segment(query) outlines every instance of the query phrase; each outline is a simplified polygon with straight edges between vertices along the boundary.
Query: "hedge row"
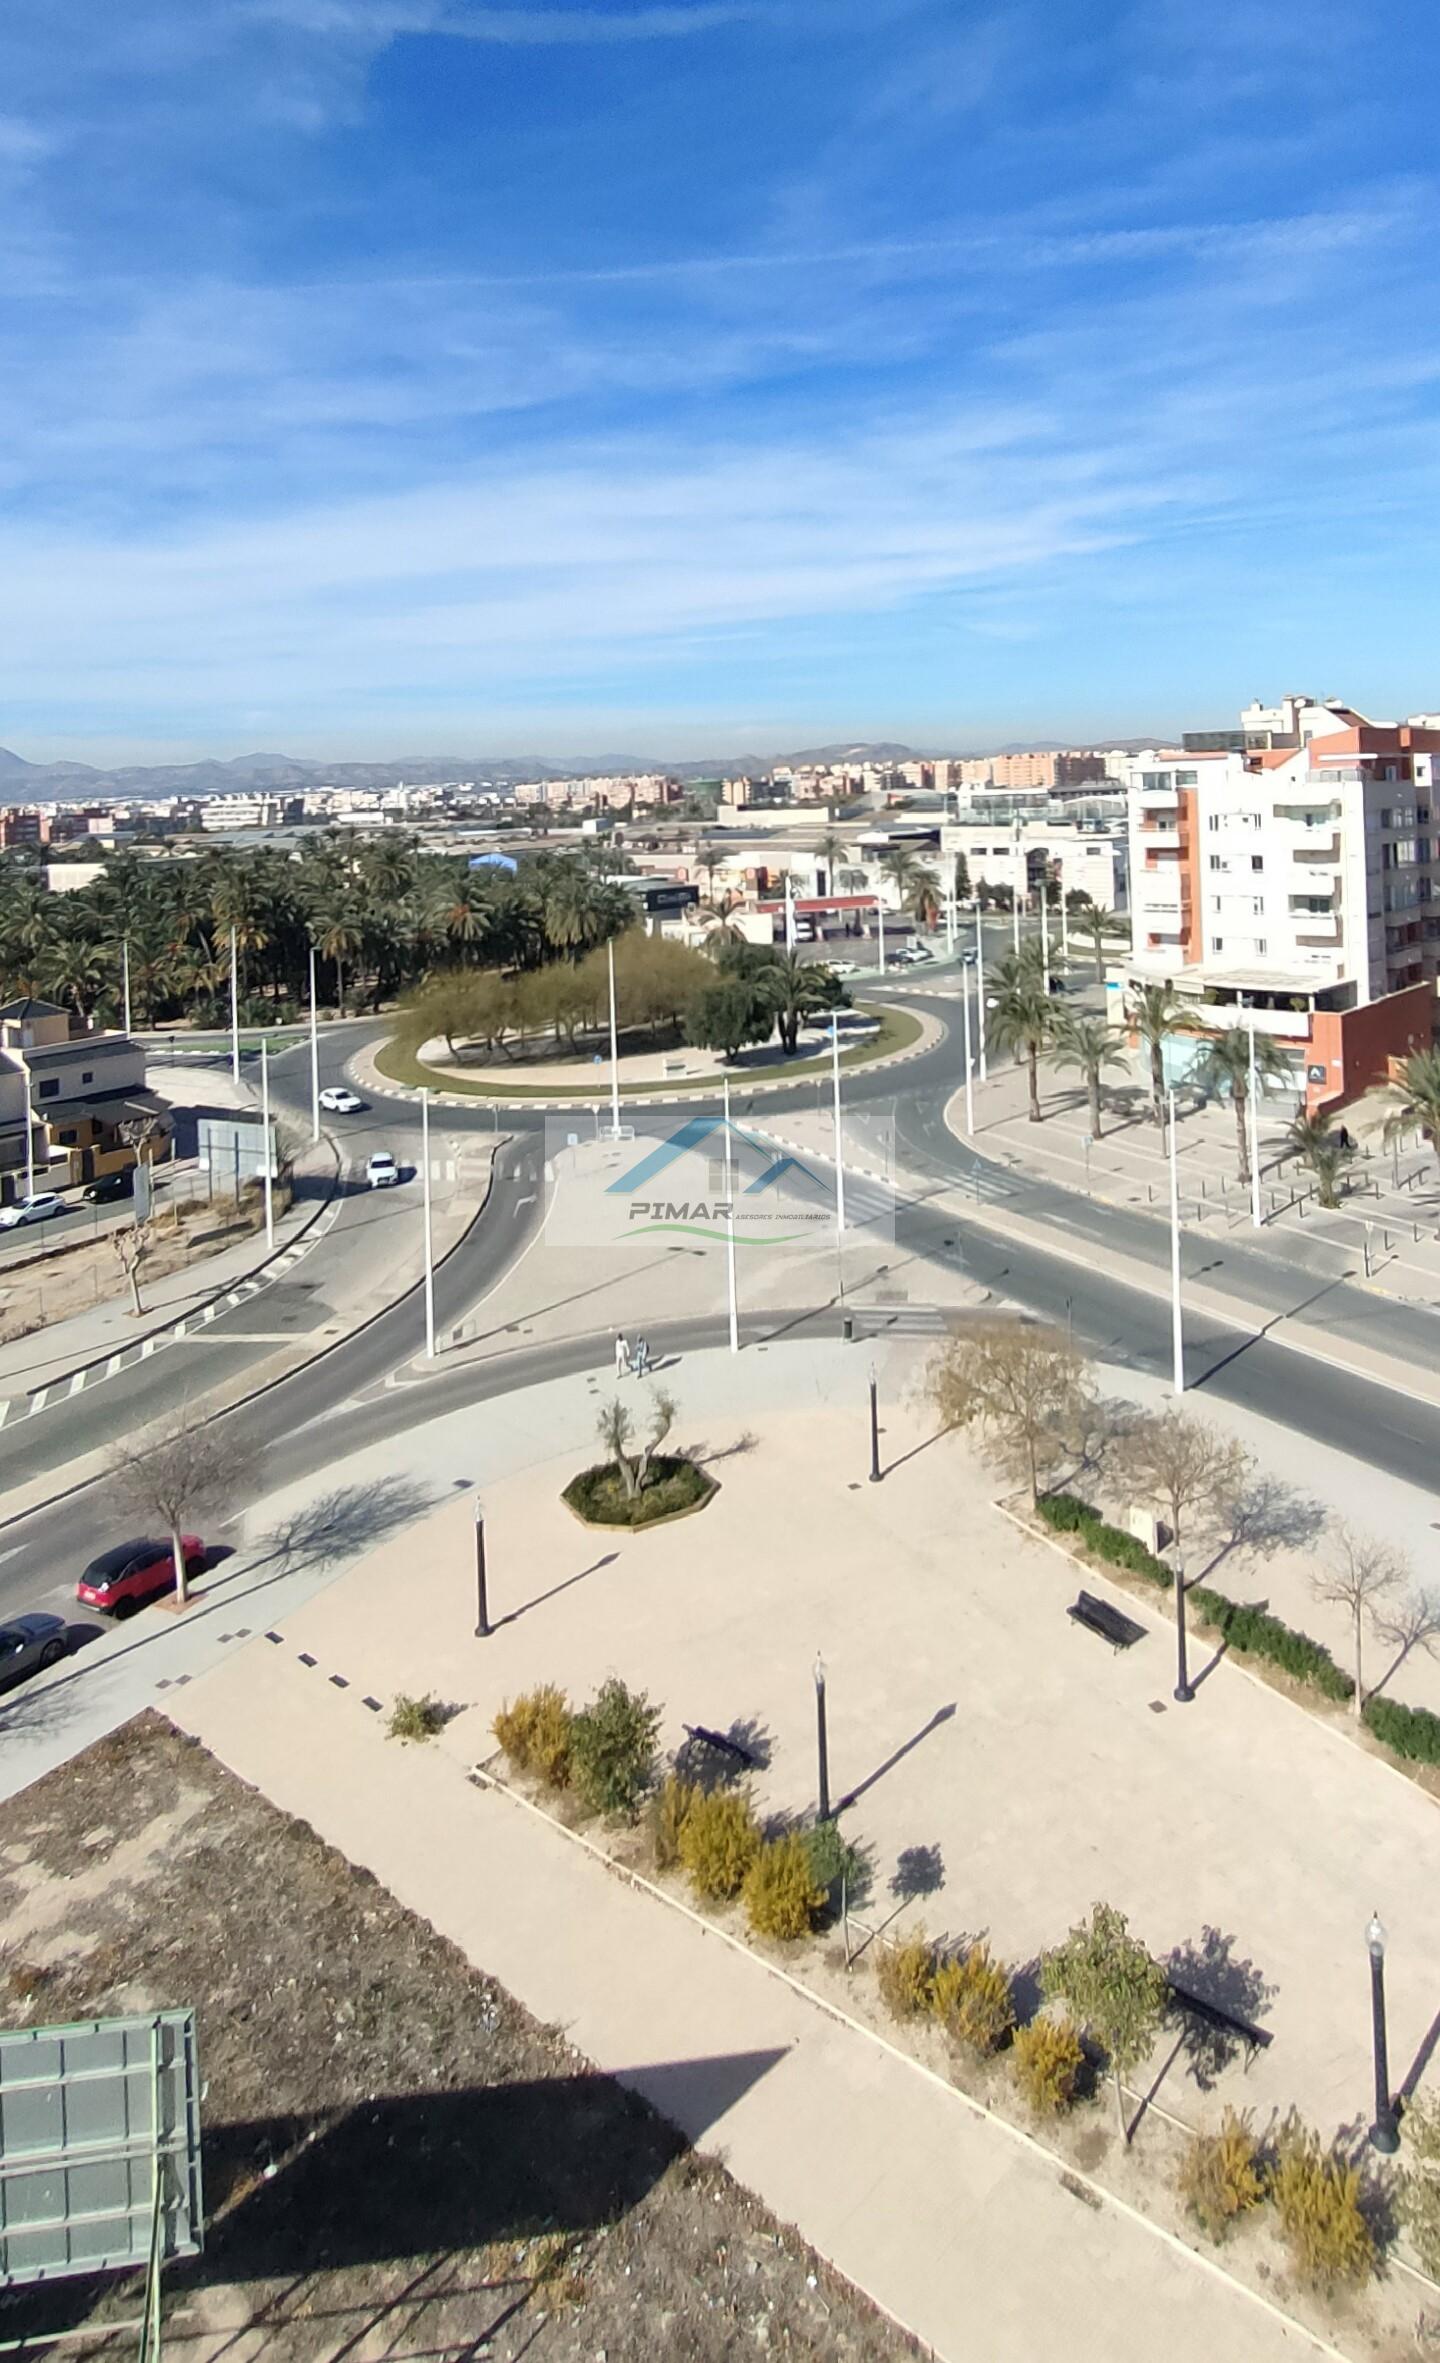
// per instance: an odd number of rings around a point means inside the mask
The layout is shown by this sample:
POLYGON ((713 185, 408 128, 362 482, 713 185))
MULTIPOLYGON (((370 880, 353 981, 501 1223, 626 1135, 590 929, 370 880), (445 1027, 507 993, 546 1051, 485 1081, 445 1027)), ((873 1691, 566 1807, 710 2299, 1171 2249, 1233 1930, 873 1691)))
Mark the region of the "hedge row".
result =
POLYGON ((1036 1505, 1040 1515, 1055 1531, 1077 1534, 1097 1556, 1168 1589, 1173 1586, 1173 1572, 1134 1535, 1103 1520, 1095 1509, 1078 1496, 1061 1492, 1042 1497, 1036 1505))
MULTIPOLYGON (((1186 1594, 1195 1615, 1216 1628, 1235 1653, 1262 1658, 1339 1703, 1354 1696, 1354 1680, 1337 1665, 1326 1647, 1262 1610, 1237 1604, 1217 1590, 1196 1584, 1186 1594)), ((1092 1506, 1073 1494, 1058 1492, 1037 1502, 1038 1513, 1056 1532, 1076 1534, 1099 1558, 1168 1589, 1173 1587, 1173 1572, 1133 1535, 1106 1522, 1092 1506)), ((1379 1712, 1405 1717, 1408 1745, 1404 1747, 1374 1720, 1371 1727, 1401 1753, 1413 1754, 1421 1761, 1440 1762, 1440 1718, 1375 1700, 1372 1705, 1379 1712), (1410 1732, 1412 1723, 1433 1727, 1410 1732)))
POLYGON ((1430 1765, 1440 1765, 1440 1717, 1428 1710, 1415 1708, 1381 1697, 1371 1697, 1363 1709, 1363 1719, 1373 1734, 1400 1757, 1430 1765))

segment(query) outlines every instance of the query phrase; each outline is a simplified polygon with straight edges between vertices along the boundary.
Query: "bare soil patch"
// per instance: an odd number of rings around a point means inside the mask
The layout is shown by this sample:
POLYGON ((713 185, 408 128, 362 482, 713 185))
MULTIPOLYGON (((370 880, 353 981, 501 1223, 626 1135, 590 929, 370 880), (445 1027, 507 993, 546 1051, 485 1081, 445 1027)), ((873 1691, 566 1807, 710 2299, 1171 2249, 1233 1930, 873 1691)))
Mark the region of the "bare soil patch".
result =
MULTIPOLYGON (((0 2019, 19 2026, 160 2006, 195 2006, 204 2090, 206 2255, 167 2274, 168 2346, 190 2359, 476 2357, 579 2363, 671 2355, 703 2363, 750 2353, 886 2363, 921 2352, 717 2166, 696 2155, 658 2114, 587 2064, 366 1874, 232 1777, 201 1748, 149 1713, 0 1808, 0 2019)), ((0 2337, 135 2316, 137 2284, 109 2279, 0 2297, 0 2337)), ((98 2337, 88 2353, 132 2354, 134 2332, 98 2337)))

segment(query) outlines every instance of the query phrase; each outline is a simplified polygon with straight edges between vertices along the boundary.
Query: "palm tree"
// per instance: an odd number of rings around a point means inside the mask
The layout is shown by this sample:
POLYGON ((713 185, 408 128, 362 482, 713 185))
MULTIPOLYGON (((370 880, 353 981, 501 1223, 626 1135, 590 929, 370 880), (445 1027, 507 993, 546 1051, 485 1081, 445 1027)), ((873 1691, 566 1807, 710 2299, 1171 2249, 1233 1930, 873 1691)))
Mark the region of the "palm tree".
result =
POLYGON ((826 829, 819 842, 818 853, 825 866, 826 892, 832 895, 836 890, 837 867, 846 850, 844 836, 832 827, 826 829))
POLYGON ((990 1013, 992 1036, 999 1048, 1012 1050, 1017 1060, 1024 1059, 1028 1065, 1029 1119, 1035 1123, 1042 1120, 1038 1086, 1038 1059, 1051 1040, 1054 1023, 1053 1007, 1033 964, 1011 954, 1003 960, 998 971, 996 995, 990 1013))
POLYGON ((763 1003, 774 1010, 782 1047, 787 1057, 796 1051, 801 1023, 808 1016, 830 1002, 832 987, 823 980, 817 967, 802 960, 797 952, 788 951, 767 962, 757 972, 755 982, 763 1003))
POLYGON ((902 843, 893 846, 882 856, 879 867, 882 873, 897 888, 902 905, 918 869, 922 867, 919 854, 913 846, 902 843))
POLYGON ((712 895, 699 903, 698 911, 713 922, 706 932, 703 949, 714 958, 728 945, 745 941, 742 930, 733 923, 732 914, 743 905, 743 896, 725 889, 718 897, 712 895))
POLYGON ((1163 1048, 1166 1037, 1177 1028, 1186 1012, 1168 982, 1140 985, 1133 994, 1130 1023, 1148 1051, 1153 1113, 1157 1124, 1163 1126, 1165 1095, 1163 1048))
POLYGON ((1054 1020, 1054 1036, 1048 1055, 1051 1062, 1061 1068, 1074 1067, 1081 1072, 1088 1093, 1091 1134, 1098 1139, 1102 1131, 1102 1083, 1105 1068, 1126 1063, 1118 1035, 1108 1021, 1066 1011, 1058 1013, 1054 1020))
POLYGON ((1411 1131, 1420 1133, 1434 1149, 1440 1142, 1440 1049, 1431 1048, 1415 1051, 1406 1059, 1390 1082, 1365 1095, 1386 1112, 1382 1136, 1387 1145, 1411 1131))
POLYGON ((1324 1209, 1335 1209, 1339 1203, 1339 1183, 1347 1166, 1357 1153, 1354 1145, 1333 1130, 1333 1117, 1327 1112, 1311 1113, 1303 1111, 1290 1121, 1285 1140, 1290 1151, 1315 1177, 1319 1205, 1324 1209))
POLYGON ((341 902, 332 907, 314 912, 311 923, 316 948, 321 957, 332 962, 336 971, 337 1004, 339 1016, 345 1016, 345 992, 344 973, 345 963, 358 957, 363 945, 362 932, 350 910, 341 902))
POLYGON ((912 867, 902 894, 903 907, 922 925, 932 925, 941 907, 940 890, 938 874, 931 865, 916 861, 912 867))
MULTIPOLYGON (((1248 1030, 1235 1025, 1209 1037, 1191 1072, 1192 1080, 1203 1090, 1232 1098, 1237 1129, 1239 1181, 1243 1187, 1251 1181, 1248 1122, 1251 1072, 1251 1050, 1248 1030)), ((1292 1079, 1292 1068, 1271 1037, 1257 1031, 1254 1038, 1254 1075, 1262 1095, 1265 1082, 1292 1079)), ((1197 1018, 1182 1021, 1183 1031, 1197 1030, 1202 1021, 1197 1018)))
POLYGON ((1112 910, 1089 902, 1077 911, 1072 908, 1069 923, 1069 932, 1072 942, 1078 942, 1090 950, 1093 956, 1096 982, 1103 985, 1105 972, 1105 955, 1107 943, 1118 945, 1129 938, 1128 925, 1112 910))

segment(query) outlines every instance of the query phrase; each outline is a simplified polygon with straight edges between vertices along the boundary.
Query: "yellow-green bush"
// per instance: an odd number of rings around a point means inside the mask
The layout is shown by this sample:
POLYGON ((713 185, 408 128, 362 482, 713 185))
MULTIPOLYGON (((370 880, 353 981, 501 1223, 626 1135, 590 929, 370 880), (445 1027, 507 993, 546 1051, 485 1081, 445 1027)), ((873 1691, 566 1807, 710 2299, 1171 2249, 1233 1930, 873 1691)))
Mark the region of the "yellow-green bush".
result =
POLYGON ((1241 2217, 1264 2201, 1265 2189, 1256 2142, 1248 2117, 1226 2108, 1218 2131, 1196 2133, 1184 2155, 1178 2178, 1180 2193, 1187 2207, 1213 2240, 1223 2240, 1241 2217))
POLYGON ((937 1967, 936 1950, 922 1929, 918 1929, 907 1939, 898 1945, 881 1941, 877 1954, 877 1980, 881 1996, 892 2016, 903 2020, 926 2014, 931 2010, 937 1967))
POLYGON ((1085 2063, 1083 2048, 1072 2021, 1043 2014, 1015 2032, 1012 2050, 1015 2074, 1023 2096, 1037 2114, 1059 2114, 1069 2107, 1075 2098, 1085 2063))
POLYGON ((504 1704, 491 1723, 494 1735, 515 1769, 531 1773, 548 1786, 562 1789, 570 1785, 573 1714, 564 1691, 547 1683, 504 1704))
POLYGON ((943 1961, 935 1971, 931 1991, 931 2007, 951 2040, 986 2057, 1000 2049, 1014 2028, 1015 2016, 1009 1971, 993 1958, 984 1942, 972 1946, 961 1958, 943 1961))
POLYGON ((681 1861, 680 1838, 687 1817, 703 1793, 698 1785, 672 1772, 663 1781, 650 1803, 649 1826, 655 1866, 659 1870, 669 1870, 681 1861))
POLYGON ((1406 2106, 1404 2147, 1408 2163, 1401 2182, 1400 2212, 1424 2268, 1434 2278, 1440 2278, 1440 2102, 1412 2098, 1406 2106))
POLYGON ((748 1794, 742 1790, 723 1789, 696 1795, 680 1823, 677 1839, 678 1854, 697 1893, 708 1900, 726 1900, 738 1894, 761 1849, 761 1835, 748 1794))
POLYGON ((753 1933, 791 1942, 810 1932, 826 1901, 826 1891, 817 1884, 802 1834, 795 1832, 762 1845, 746 1874, 742 1893, 753 1933))
POLYGON ((1333 2152, 1326 2152, 1318 2135, 1292 2116, 1281 2131, 1269 2185, 1294 2267, 1303 2279, 1322 2289, 1365 2283, 1376 2268, 1375 2242, 1360 2205, 1361 2179, 1359 2171, 1333 2152))

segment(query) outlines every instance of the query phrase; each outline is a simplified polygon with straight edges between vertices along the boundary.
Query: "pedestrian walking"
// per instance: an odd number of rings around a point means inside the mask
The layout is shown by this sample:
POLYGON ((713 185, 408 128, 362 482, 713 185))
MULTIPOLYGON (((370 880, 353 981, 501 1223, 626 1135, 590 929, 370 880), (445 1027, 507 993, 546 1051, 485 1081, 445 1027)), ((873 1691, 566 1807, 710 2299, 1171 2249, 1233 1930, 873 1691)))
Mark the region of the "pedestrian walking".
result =
POLYGON ((623 1333, 617 1333, 615 1338, 614 1357, 615 1376, 618 1378, 627 1375, 631 1366, 630 1350, 628 1342, 623 1333))
POLYGON ((632 1367, 635 1375, 640 1378, 648 1375, 650 1366, 650 1353, 647 1340, 642 1336, 637 1339, 632 1367))

